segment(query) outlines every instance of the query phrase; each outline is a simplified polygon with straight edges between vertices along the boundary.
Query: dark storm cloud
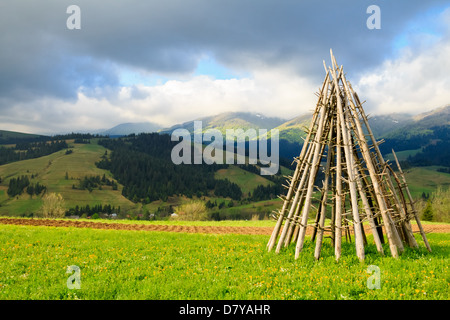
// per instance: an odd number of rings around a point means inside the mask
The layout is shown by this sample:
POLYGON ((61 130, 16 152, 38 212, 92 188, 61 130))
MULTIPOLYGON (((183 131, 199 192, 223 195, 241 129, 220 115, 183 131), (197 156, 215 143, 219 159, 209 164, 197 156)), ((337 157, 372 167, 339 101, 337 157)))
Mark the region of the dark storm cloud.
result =
POLYGON ((158 73, 171 74, 189 73, 194 71, 200 58, 205 52, 212 53, 217 61, 229 67, 252 72, 261 67, 285 67, 300 75, 320 80, 323 75, 322 59, 329 60, 328 51, 332 47, 339 62, 355 73, 377 65, 392 53, 392 43, 408 22, 427 9, 448 3, 440 0, 430 1, 318 1, 222 0, 218 1, 206 0, 124 1, 21 1, 11 0, 0 3, 0 98, 5 99, 24 100, 48 96, 74 100, 80 87, 84 87, 85 93, 94 95, 96 87, 114 88, 119 85, 117 70, 121 66, 128 66, 158 73), (382 11, 382 30, 370 30, 366 29, 367 7, 372 4, 379 5, 382 11), (66 25, 66 7, 76 3, 81 9, 81 30, 67 30, 66 25))

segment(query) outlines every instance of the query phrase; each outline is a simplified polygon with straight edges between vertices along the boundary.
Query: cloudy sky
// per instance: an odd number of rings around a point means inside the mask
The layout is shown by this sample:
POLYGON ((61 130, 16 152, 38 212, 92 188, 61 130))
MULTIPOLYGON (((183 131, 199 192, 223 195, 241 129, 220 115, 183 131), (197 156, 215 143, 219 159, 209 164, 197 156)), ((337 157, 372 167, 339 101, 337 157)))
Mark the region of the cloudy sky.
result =
POLYGON ((56 133, 109 128, 121 123, 150 121, 165 126, 227 111, 249 111, 289 119, 314 109, 316 94, 324 78, 323 60, 330 64, 329 51, 330 47, 362 100, 366 100, 365 107, 369 113, 407 112, 415 114, 450 104, 450 5, 448 1, 326 0, 157 0, 69 0, 0 0, 0 129, 39 133, 56 133), (366 11, 370 5, 378 5, 381 11, 381 29, 369 29, 366 23, 372 14, 366 11), (67 9, 71 4, 80 7, 80 29, 69 29, 66 22, 72 18, 67 9))

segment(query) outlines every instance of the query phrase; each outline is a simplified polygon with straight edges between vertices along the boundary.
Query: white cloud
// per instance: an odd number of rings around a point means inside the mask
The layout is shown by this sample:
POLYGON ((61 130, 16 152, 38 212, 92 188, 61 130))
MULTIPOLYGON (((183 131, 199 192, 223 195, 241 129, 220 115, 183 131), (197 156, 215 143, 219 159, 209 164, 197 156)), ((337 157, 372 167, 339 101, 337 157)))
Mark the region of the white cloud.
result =
POLYGON ((311 85, 308 80, 276 70, 267 70, 262 72, 255 73, 251 78, 235 79, 215 79, 205 76, 196 76, 186 81, 168 81, 162 85, 149 87, 139 86, 139 90, 148 94, 147 98, 136 100, 122 101, 123 106, 127 105, 137 117, 143 117, 151 121, 167 126, 201 117, 207 116, 229 111, 238 111, 259 112, 268 116, 275 116, 285 118, 294 117, 313 108, 315 102, 314 89, 315 85, 311 85))
POLYGON ((206 76, 194 76, 188 80, 171 80, 159 85, 138 85, 117 88, 117 93, 105 95, 104 90, 91 90, 87 96, 80 87, 76 101, 70 102, 55 98, 46 98, 17 104, 10 109, 11 115, 20 113, 16 124, 11 124, 5 129, 30 131, 42 133, 80 131, 110 128, 120 123, 150 121, 165 127, 202 117, 229 111, 259 112, 267 116, 274 116, 288 119, 313 109, 316 101, 314 93, 320 84, 312 84, 306 79, 282 70, 266 70, 255 73, 252 77, 239 79, 216 79, 206 76), (42 124, 37 128, 36 123, 42 124))
MULTIPOLYGON (((45 97, 33 101, 12 103, 0 117, 2 128, 12 130, 45 133, 107 129, 120 123, 150 121, 165 127, 191 120, 228 111, 248 111, 289 119, 314 109, 317 99, 314 93, 318 91, 321 83, 299 75, 283 66, 271 67, 265 65, 246 78, 218 79, 202 75, 190 75, 192 77, 152 84, 140 84, 118 87, 102 87, 86 91, 80 86, 75 102, 57 98, 45 97)), ((344 71, 349 72, 347 77, 352 83, 362 100, 368 100, 364 107, 372 114, 397 112, 420 113, 450 103, 450 59, 450 33, 447 28, 442 36, 431 41, 429 35, 414 35, 414 40, 400 51, 396 58, 388 59, 379 66, 364 74, 355 81, 350 70, 344 64, 344 71)), ((440 16, 445 21, 450 21, 450 9, 440 16)))
POLYGON ((366 7, 365 3, 343 5, 329 0, 325 6, 304 2, 293 2, 282 6, 269 1, 261 1, 256 12, 251 1, 235 1, 214 5, 209 1, 198 0, 196 7, 177 1, 147 3, 122 1, 111 7, 81 0, 83 21, 81 32, 69 32, 65 27, 65 4, 48 4, 33 12, 33 21, 28 20, 30 5, 8 0, 5 10, 0 10, 0 25, 9 32, 0 35, 0 46, 8 49, 0 52, 0 125, 5 129, 33 132, 60 132, 109 128, 120 123, 150 121, 166 126, 226 111, 248 111, 286 118, 291 118, 314 109, 317 99, 314 94, 319 88, 324 75, 321 60, 328 59, 328 48, 332 47, 361 98, 369 102, 365 105, 369 112, 421 112, 450 102, 449 84, 450 64, 447 58, 450 53, 450 9, 440 15, 440 21, 434 18, 446 3, 442 0, 412 1, 408 6, 395 2, 383 4, 383 28, 372 32, 365 27, 366 7), (328 32, 337 25, 341 28, 338 34, 328 32), (219 75, 221 80, 199 74, 219 75), (399 39, 400 50, 391 42, 399 39), (422 11, 433 8, 426 17, 422 11), (335 13, 337 7, 342 11, 338 17, 335 13))
POLYGON ((387 60, 380 66, 364 74, 355 86, 361 98, 367 100, 367 107, 373 113, 381 113, 404 112, 415 114, 427 111, 450 103, 450 61, 448 57, 450 57, 450 8, 441 14, 439 21, 441 26, 446 26, 439 37, 425 33, 412 35, 412 40, 410 44, 402 49, 397 58, 387 60))

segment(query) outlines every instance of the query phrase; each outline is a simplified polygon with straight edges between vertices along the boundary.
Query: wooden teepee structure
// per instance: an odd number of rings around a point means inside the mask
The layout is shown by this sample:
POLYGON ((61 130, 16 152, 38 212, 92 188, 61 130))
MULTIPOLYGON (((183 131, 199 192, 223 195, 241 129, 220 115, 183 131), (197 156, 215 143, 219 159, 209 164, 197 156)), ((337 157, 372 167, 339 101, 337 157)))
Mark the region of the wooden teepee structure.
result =
POLYGON ((414 206, 413 200, 398 162, 399 176, 383 158, 369 125, 360 100, 345 77, 342 66, 338 65, 330 49, 332 67, 327 68, 324 61, 326 75, 318 96, 318 101, 299 157, 295 158, 297 165, 292 177, 288 177, 289 185, 287 195, 282 197, 284 202, 281 210, 275 212, 277 222, 267 246, 270 252, 276 245, 276 253, 293 242, 296 242, 295 258, 298 258, 303 246, 307 227, 313 228, 311 240, 315 242, 315 259, 319 258, 325 232, 330 233, 335 250, 336 261, 340 258, 343 233, 349 241, 354 233, 356 253, 361 261, 365 256, 364 247, 367 243, 363 223, 369 224, 378 252, 383 255, 384 232, 386 234, 392 256, 397 258, 404 249, 404 244, 417 249, 418 245, 413 235, 410 219, 415 218, 427 250, 431 250, 414 206), (308 223, 308 217, 315 212, 315 221, 308 223), (318 176, 320 168, 323 168, 323 177, 318 176), (327 216, 330 221, 326 224, 327 216))

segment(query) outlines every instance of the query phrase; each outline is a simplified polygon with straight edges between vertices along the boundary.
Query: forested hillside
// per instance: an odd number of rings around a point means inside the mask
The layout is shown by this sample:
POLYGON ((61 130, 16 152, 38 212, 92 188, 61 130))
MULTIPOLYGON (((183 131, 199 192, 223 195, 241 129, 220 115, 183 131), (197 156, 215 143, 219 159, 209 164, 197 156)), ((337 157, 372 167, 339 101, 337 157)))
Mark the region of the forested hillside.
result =
POLYGON ((202 196, 212 193, 218 196, 240 200, 242 193, 237 185, 226 180, 214 180, 214 172, 228 166, 214 164, 210 165, 202 164, 195 165, 173 164, 170 157, 171 151, 176 142, 171 141, 170 135, 149 134, 131 135, 127 137, 118 139, 103 139, 98 143, 113 151, 109 155, 105 155, 101 161, 96 163, 99 168, 110 170, 116 179, 124 186, 122 194, 129 199, 135 202, 149 203, 159 199, 166 201, 168 197, 173 195, 202 196))
POLYGON ((55 141, 47 142, 21 142, 17 143, 15 147, 11 148, 0 146, 0 165, 11 162, 29 159, 36 158, 51 154, 58 151, 68 147, 66 141, 55 141))

